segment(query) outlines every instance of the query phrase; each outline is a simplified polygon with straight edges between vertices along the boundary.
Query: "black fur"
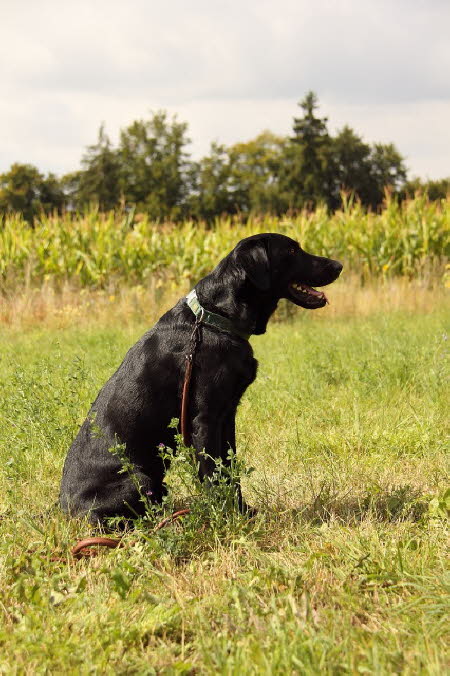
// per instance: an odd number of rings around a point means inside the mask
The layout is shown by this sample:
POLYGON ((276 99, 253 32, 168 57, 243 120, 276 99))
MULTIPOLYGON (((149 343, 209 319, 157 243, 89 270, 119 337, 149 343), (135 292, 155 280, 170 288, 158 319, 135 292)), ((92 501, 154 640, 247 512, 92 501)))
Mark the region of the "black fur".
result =
MULTIPOLYGON (((118 442, 126 444, 126 455, 133 464, 142 490, 156 502, 161 502, 166 489, 163 482, 165 470, 157 448, 160 443, 172 447, 174 430, 168 428, 171 419, 180 416, 182 387, 186 356, 195 317, 183 298, 156 323, 127 353, 122 364, 101 390, 67 455, 62 478, 60 501, 63 510, 72 515, 87 515, 94 522, 109 516, 121 515, 128 517, 143 510, 137 489, 127 473, 117 473, 121 468, 120 459, 108 450, 118 442)), ((244 333, 262 334, 280 299, 287 298, 298 305, 312 309, 323 306, 327 300, 318 296, 295 295, 289 288, 290 282, 301 282, 310 286, 324 286, 335 280, 343 268, 339 262, 305 253, 294 240, 279 234, 260 234, 243 240, 195 287, 200 302, 206 309, 229 318, 244 333)), ((238 336, 203 326, 201 343, 196 354, 192 377, 189 410, 193 445, 198 452, 205 449, 210 456, 226 458, 229 448, 235 449, 235 413, 243 393, 256 377, 257 365, 249 342, 238 336)), ((210 459, 199 455, 201 479, 212 474, 214 467, 210 459)))

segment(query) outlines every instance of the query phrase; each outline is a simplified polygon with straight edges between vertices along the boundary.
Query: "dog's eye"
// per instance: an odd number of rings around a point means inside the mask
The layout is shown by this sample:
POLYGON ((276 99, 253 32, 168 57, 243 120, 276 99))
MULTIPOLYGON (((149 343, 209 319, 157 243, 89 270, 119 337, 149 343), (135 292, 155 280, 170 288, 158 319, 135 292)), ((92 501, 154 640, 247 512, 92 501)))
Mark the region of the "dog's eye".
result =
POLYGON ((290 247, 289 249, 289 253, 290 255, 294 255, 298 252, 297 251, 295 247, 290 247))

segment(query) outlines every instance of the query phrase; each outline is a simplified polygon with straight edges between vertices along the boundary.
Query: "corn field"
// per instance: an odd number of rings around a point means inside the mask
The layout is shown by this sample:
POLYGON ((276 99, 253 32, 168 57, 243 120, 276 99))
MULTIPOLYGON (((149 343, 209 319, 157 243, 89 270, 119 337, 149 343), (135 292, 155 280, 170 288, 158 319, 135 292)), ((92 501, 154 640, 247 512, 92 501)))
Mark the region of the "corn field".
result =
POLYGON ((388 199, 381 214, 367 213, 356 203, 347 202, 342 210, 331 215, 322 207, 313 212, 304 212, 293 217, 250 217, 243 222, 235 218, 222 217, 211 227, 189 221, 179 224, 160 224, 149 221, 145 215, 122 211, 103 214, 94 209, 83 215, 44 216, 31 228, 19 214, 5 216, 0 222, 0 282, 3 292, 25 285, 39 285, 45 282, 72 282, 82 287, 103 287, 116 281, 133 284, 145 282, 151 277, 180 282, 193 282, 205 274, 242 238, 258 232, 279 232, 297 239, 307 251, 340 259, 346 263, 347 268, 365 278, 378 275, 405 275, 411 277, 442 274, 449 254, 450 199, 432 202, 420 196, 401 204, 388 199))

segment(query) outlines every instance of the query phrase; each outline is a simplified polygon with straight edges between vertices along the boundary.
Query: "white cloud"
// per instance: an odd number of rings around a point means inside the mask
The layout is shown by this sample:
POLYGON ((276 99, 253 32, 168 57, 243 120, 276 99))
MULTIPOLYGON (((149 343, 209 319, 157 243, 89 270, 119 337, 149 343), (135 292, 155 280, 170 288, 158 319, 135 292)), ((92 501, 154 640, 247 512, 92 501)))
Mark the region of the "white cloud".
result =
POLYGON ((99 124, 104 121, 113 138, 121 127, 162 107, 179 114, 179 118, 189 122, 194 154, 206 153, 211 139, 229 143, 250 138, 265 127, 280 133, 289 133, 297 102, 308 89, 315 89, 332 128, 347 123, 368 140, 393 141, 407 158, 413 173, 435 177, 450 174, 450 134, 447 129, 450 101, 450 43, 447 36, 450 23, 450 6, 446 1, 318 0, 313 4, 306 0, 255 0, 239 1, 173 0, 165 4, 140 0, 94 0, 19 0, 2 5, 0 20, 0 84, 3 95, 0 104, 0 172, 14 161, 30 161, 44 170, 62 172, 77 168, 84 147, 95 140, 99 124))

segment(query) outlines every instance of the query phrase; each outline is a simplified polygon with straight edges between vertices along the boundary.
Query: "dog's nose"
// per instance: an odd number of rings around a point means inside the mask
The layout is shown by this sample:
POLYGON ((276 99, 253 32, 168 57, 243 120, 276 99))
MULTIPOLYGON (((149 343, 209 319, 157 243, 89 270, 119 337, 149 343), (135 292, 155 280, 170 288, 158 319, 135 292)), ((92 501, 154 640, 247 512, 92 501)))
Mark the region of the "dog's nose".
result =
POLYGON ((339 276, 343 268, 343 265, 338 261, 333 261, 333 269, 334 269, 337 276, 339 276))

